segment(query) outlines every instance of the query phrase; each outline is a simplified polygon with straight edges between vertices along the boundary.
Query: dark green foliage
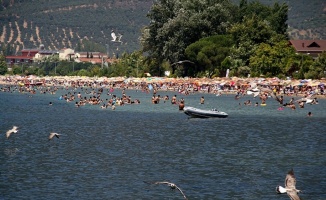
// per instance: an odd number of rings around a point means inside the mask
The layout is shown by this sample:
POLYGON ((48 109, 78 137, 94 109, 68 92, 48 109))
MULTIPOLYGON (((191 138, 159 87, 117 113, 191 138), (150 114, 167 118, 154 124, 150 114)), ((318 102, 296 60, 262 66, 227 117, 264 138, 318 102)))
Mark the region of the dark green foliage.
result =
POLYGON ((271 15, 268 17, 272 30, 279 34, 284 34, 282 35, 288 36, 287 32, 288 9, 288 5, 284 4, 280 5, 277 3, 275 3, 273 7, 271 9, 271 15))
MULTIPOLYGON (((283 10, 288 12, 288 19, 287 23, 290 27, 285 27, 288 33, 290 39, 311 39, 313 38, 326 39, 326 30, 325 26, 326 18, 325 11, 323 10, 325 7, 325 0, 302 1, 274 0, 276 1, 266 0, 231 0, 242 8, 240 14, 246 12, 246 6, 253 4, 261 4, 271 6, 272 10, 274 14, 270 15, 272 17, 274 16, 276 11, 278 6, 280 12, 276 12, 279 18, 278 20, 282 19, 283 22, 284 20, 283 10)), ((272 22, 272 26, 277 26, 277 20, 272 22)), ((279 25, 283 24, 282 21, 279 25)), ((265 17, 269 17, 267 14, 265 17)))
POLYGON ((245 0, 240 1, 239 10, 239 19, 238 17, 239 22, 240 22, 247 19, 244 18, 250 18, 254 17, 260 20, 266 20, 270 25, 271 29, 277 33, 278 34, 282 34, 287 35, 287 30, 288 24, 287 26, 288 14, 288 5, 284 3, 281 5, 278 3, 276 3, 272 6, 268 6, 258 1, 253 1, 249 3, 245 0))
POLYGON ((0 55, 0 75, 2 75, 6 74, 8 70, 7 71, 7 66, 5 60, 5 56, 1 54, 0 55))
POLYGON ((230 55, 230 49, 234 44, 231 35, 216 35, 208 38, 204 38, 188 46, 186 50, 185 50, 187 57, 191 60, 197 64, 195 65, 188 64, 186 67, 189 69, 187 71, 189 76, 196 76, 202 71, 207 71, 209 77, 216 76, 225 76, 227 70, 226 65, 221 64, 225 59, 226 57, 230 55))
POLYGON ((162 62, 165 60, 171 63, 186 59, 184 51, 186 47, 204 37, 220 34, 225 34, 229 24, 233 23, 234 19, 232 14, 236 7, 227 1, 223 0, 187 1, 178 0, 173 1, 164 0, 155 2, 148 16, 150 20, 150 24, 143 31, 142 39, 143 51, 149 53, 150 57, 162 62))

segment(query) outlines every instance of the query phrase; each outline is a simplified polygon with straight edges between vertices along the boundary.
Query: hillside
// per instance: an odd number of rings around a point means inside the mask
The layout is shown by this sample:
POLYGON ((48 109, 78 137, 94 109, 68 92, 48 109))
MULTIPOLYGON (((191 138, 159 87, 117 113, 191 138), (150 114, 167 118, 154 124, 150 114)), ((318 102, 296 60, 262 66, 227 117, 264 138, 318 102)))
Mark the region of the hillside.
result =
MULTIPOLYGON (((139 44, 138 40, 141 28, 148 24, 148 19, 146 15, 151 6, 153 1, 149 0, 69 0, 57 0, 53 1, 47 0, 22 0, 18 1, 8 0, 3 0, 0 10, 0 42, 3 46, 9 43, 14 47, 13 51, 16 52, 24 48, 36 48, 43 43, 46 49, 58 49, 66 47, 77 49, 97 50, 102 52, 109 51, 110 54, 126 51, 130 52, 139 48, 139 44), (111 41, 111 29, 118 33, 123 34, 121 45, 114 45, 111 41), (91 41, 87 45, 83 47, 79 45, 83 41, 91 41)), ((305 1, 299 0, 281 0, 277 2, 285 2, 289 4, 289 35, 291 39, 326 39, 326 2, 323 0, 305 1)), ((270 4, 277 1, 261 0, 262 3, 270 4)), ((239 2, 239 0, 233 0, 233 2, 239 2)))
POLYGON ((9 5, 0 12, 0 22, 1 26, 0 42, 15 44, 16 48, 15 51, 24 48, 35 48, 44 43, 46 49, 58 49, 66 47, 77 48, 79 42, 83 40, 89 40, 102 46, 105 52, 106 44, 111 47, 111 29, 118 33, 123 34, 121 41, 123 41, 119 51, 131 51, 139 48, 138 38, 140 34, 140 29, 149 23, 146 15, 151 5, 151 1, 147 0, 124 1, 90 0, 57 0, 53 1, 45 0, 21 0, 20 3, 15 3, 9 5))
POLYGON ((289 26, 288 31, 290 39, 326 39, 326 0, 313 0, 309 1, 295 0, 259 0, 263 3, 269 5, 274 4, 274 2, 285 3, 289 4, 288 19, 288 24, 289 26))

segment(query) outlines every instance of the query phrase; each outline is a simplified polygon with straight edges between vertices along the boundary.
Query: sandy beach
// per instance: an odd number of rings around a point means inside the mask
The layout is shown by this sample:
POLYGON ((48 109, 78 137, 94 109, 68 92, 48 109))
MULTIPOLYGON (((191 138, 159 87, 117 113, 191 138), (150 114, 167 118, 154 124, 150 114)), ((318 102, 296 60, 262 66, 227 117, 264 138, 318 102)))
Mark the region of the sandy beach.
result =
POLYGON ((35 86, 78 87, 111 88, 146 90, 150 90, 157 91, 161 90, 172 91, 176 91, 180 93, 187 93, 198 92, 220 94, 235 94, 241 92, 243 93, 255 87, 267 88, 279 94, 302 96, 313 94, 319 98, 326 98, 324 90, 326 80, 283 80, 276 78, 240 78, 236 77, 228 78, 216 78, 212 79, 204 78, 178 78, 156 77, 133 78, 119 77, 114 77, 110 78, 104 77, 90 77, 68 76, 40 77, 32 75, 33 76, 0 76, 0 85, 15 85, 27 88, 30 88, 35 86))

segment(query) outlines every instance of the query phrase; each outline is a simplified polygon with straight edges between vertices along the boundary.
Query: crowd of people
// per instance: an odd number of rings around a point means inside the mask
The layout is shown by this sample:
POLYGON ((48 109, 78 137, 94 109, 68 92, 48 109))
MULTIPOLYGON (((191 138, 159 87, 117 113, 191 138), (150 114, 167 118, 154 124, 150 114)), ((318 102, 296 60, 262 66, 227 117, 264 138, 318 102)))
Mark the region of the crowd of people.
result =
MULTIPOLYGON (((243 96, 248 95, 247 91, 253 86, 249 84, 237 85, 204 84, 200 85, 196 83, 186 82, 179 83, 173 82, 150 82, 152 83, 142 82, 136 83, 120 81, 110 82, 105 82, 94 80, 77 80, 63 81, 58 79, 54 79, 36 84, 21 84, 21 82, 7 77, 2 77, 0 84, 2 86, 0 90, 4 92, 11 92, 16 91, 32 95, 38 92, 44 94, 56 94, 58 89, 62 89, 68 92, 58 98, 68 102, 75 102, 75 107, 80 107, 88 104, 92 105, 96 105, 103 109, 111 108, 114 110, 117 106, 121 106, 129 104, 140 104, 140 99, 134 99, 129 95, 125 94, 127 89, 131 89, 148 93, 152 93, 151 102, 154 104, 158 104, 163 101, 164 103, 169 102, 172 104, 177 104, 181 111, 185 106, 185 100, 183 97, 178 99, 176 94, 170 98, 168 95, 161 96, 158 91, 174 91, 183 96, 189 95, 195 93, 211 93, 217 96, 234 94, 237 101, 243 96), (122 94, 118 96, 112 93, 116 89, 122 89, 122 94)), ((318 85, 312 86, 304 85, 298 86, 286 85, 267 85, 254 83, 254 85, 260 88, 258 97, 261 101, 260 106, 266 105, 266 100, 271 97, 280 103, 279 110, 283 110, 285 106, 294 110, 297 106, 304 109, 305 103, 318 104, 317 95, 321 98, 325 96, 324 85, 318 85), (290 102, 284 102, 284 96, 292 96, 290 102), (303 97, 295 101, 294 97, 303 97)), ((253 105, 251 100, 246 100, 243 104, 247 106, 253 105)), ((202 95, 198 102, 203 105, 206 99, 202 95)), ((259 106, 258 101, 254 105, 259 106)))

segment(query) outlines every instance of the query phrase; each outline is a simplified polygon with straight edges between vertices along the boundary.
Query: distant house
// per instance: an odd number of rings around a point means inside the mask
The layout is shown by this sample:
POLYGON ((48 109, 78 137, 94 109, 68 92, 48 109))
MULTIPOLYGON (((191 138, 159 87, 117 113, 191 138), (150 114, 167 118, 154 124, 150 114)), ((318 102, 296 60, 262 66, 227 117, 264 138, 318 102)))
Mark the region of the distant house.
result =
POLYGON ((289 42, 295 49, 297 53, 300 53, 309 55, 313 57, 313 58, 317 58, 319 54, 323 53, 321 52, 326 52, 326 40, 290 40, 289 42))
POLYGON ((77 52, 79 53, 75 53, 75 61, 78 62, 89 62, 93 64, 100 64, 107 63, 111 63, 115 61, 115 59, 109 59, 107 55, 103 53, 99 52, 77 52))
POLYGON ((37 63, 41 61, 45 58, 47 58, 57 54, 59 56, 59 60, 63 60, 70 61, 74 59, 75 57, 75 53, 73 49, 67 48, 62 49, 58 51, 59 50, 46 50, 45 51, 44 46, 41 45, 39 49, 23 49, 20 53, 20 55, 12 55, 6 56, 6 61, 7 65, 12 66, 16 64, 16 65, 22 63, 37 63))
POLYGON ((7 65, 11 67, 16 64, 16 65, 21 63, 21 64, 25 63, 27 64, 29 63, 30 64, 41 61, 44 57, 47 57, 60 53, 56 50, 45 50, 43 45, 41 45, 39 49, 25 49, 21 50, 20 55, 12 55, 6 56, 6 61, 7 65))
POLYGON ((52 56, 59 53, 58 52, 56 49, 55 51, 51 50, 39 50, 39 52, 35 54, 34 58, 33 59, 34 62, 36 62, 40 61, 46 57, 48 57, 52 56))
POLYGON ((63 60, 70 61, 74 60, 75 56, 75 51, 73 49, 67 48, 63 48, 65 49, 61 49, 59 52, 59 60, 63 60))
POLYGON ((6 60, 7 64, 12 65, 22 63, 33 63, 33 59, 35 55, 39 52, 39 49, 24 49, 21 51, 21 55, 14 55, 6 56, 6 60))
POLYGON ((80 52, 76 53, 76 58, 96 58, 107 57, 107 55, 103 53, 99 52, 80 52))
POLYGON ((41 61, 45 58, 58 54, 60 62, 61 61, 65 61, 84 62, 84 63, 89 62, 93 64, 96 64, 107 65, 116 61, 116 59, 109 59, 107 55, 103 53, 99 52, 81 52, 75 53, 74 49, 66 48, 62 49, 58 51, 59 50, 44 50, 44 49, 43 45, 42 47, 41 45, 39 49, 25 49, 20 52, 21 55, 14 55, 6 56, 6 61, 8 66, 11 67, 14 65, 23 64, 28 64, 37 63, 41 61))

